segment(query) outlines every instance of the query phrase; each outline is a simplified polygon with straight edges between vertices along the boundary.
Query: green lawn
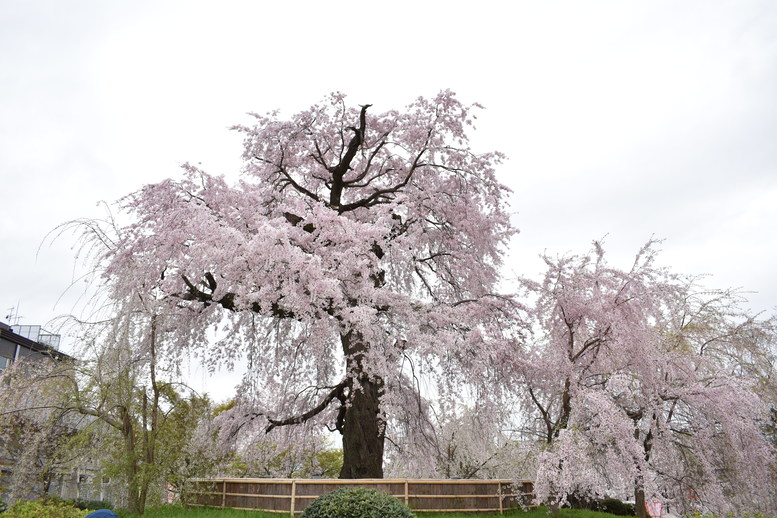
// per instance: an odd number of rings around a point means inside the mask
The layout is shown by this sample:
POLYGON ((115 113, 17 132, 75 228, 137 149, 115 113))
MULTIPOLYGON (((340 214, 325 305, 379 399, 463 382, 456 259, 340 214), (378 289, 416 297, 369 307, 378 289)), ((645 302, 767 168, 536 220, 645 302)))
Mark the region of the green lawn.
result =
MULTIPOLYGON (((287 517, 287 514, 256 511, 244 511, 228 509, 198 508, 185 509, 174 506, 167 506, 156 509, 148 509, 143 518, 280 518, 287 517)), ((541 507, 529 511, 515 510, 506 512, 502 515, 495 513, 491 514, 479 513, 475 514, 453 513, 417 513, 417 518, 548 518, 547 508, 541 507)), ((561 518, 616 518, 614 515, 591 511, 563 509, 559 512, 561 518)), ((137 518, 137 516, 119 512, 119 517, 124 518, 137 518)))
MULTIPOLYGON (((497 513, 416 513, 418 518, 494 518, 498 517, 507 518, 549 518, 547 508, 543 507, 538 507, 527 511, 519 510, 506 511, 501 515, 497 513)), ((605 513, 581 510, 562 509, 558 515, 562 518, 624 518, 605 513)))
MULTIPOLYGON (((184 508, 177 506, 163 506, 158 508, 147 509, 142 518, 277 518, 288 517, 288 514, 261 512, 263 511, 247 511, 230 509, 204 508, 197 507, 193 508, 184 508)), ((137 518, 137 515, 130 514, 117 509, 116 511, 120 518, 137 518)))

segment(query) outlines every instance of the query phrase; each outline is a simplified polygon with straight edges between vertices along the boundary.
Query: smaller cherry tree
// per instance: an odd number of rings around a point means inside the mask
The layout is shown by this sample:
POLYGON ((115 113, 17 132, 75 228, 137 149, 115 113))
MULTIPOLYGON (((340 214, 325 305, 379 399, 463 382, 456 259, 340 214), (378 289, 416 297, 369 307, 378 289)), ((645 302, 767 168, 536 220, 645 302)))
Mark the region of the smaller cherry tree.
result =
POLYGON ((596 498, 611 492, 636 495, 638 513, 644 516, 646 496, 672 500, 686 506, 690 494, 700 508, 723 512, 766 501, 770 466, 775 456, 760 428, 767 411, 751 377, 744 375, 744 359, 762 354, 751 338, 764 324, 739 312, 735 294, 728 292, 701 292, 693 281, 656 266, 656 245, 651 241, 640 250, 630 271, 610 267, 598 242, 590 255, 545 259, 548 269, 541 282, 523 281, 535 303, 532 313, 536 338, 519 359, 513 361, 530 430, 546 444, 540 456, 536 484, 538 496, 556 507, 571 498, 596 498))
POLYGON ((247 420, 243 417, 255 407, 241 408, 248 403, 237 403, 233 400, 224 411, 217 416, 213 423, 219 429, 219 446, 223 451, 230 452, 231 461, 222 468, 223 473, 232 476, 255 478, 260 477, 290 478, 320 476, 328 478, 336 478, 342 465, 341 453, 333 448, 330 440, 321 427, 308 422, 292 427, 282 427, 271 434, 267 433, 267 421, 261 418, 247 420))
POLYGON ((478 406, 449 408, 445 405, 426 404, 424 411, 416 410, 405 417, 407 421, 396 427, 389 453, 387 472, 393 477, 416 477, 456 479, 506 478, 525 479, 534 474, 536 454, 533 448, 515 438, 507 428, 509 417, 497 402, 489 402, 478 406), (420 414, 425 419, 417 419, 420 414))
POLYGON ((66 381, 59 374, 59 363, 51 358, 25 359, 14 362, 0 373, 0 455, 4 466, 12 466, 8 480, 8 486, 4 488, 12 500, 37 498, 45 495, 61 473, 68 469, 74 457, 64 448, 78 431, 79 418, 53 403, 67 386, 66 381))

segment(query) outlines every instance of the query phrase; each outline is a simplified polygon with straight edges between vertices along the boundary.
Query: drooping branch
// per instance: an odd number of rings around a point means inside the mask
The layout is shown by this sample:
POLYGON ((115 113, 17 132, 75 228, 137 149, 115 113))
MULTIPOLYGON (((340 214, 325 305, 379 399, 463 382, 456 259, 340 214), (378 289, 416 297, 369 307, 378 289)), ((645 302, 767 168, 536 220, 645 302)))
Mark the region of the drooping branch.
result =
POLYGON ((307 189, 295 180, 287 169, 284 163, 285 159, 285 150, 281 145, 279 159, 277 163, 257 155, 253 155, 253 158, 258 161, 269 165, 276 168, 276 172, 280 178, 278 184, 280 187, 280 191, 282 191, 288 186, 290 186, 300 193, 318 202, 320 199, 317 194, 307 189))
POLYGON ((362 171, 355 177, 343 182, 346 185, 350 187, 363 187, 392 169, 390 167, 387 171, 383 171, 383 167, 381 166, 378 173, 363 184, 358 183, 366 178, 372 167, 372 163, 386 144, 387 143, 386 139, 390 133, 386 132, 381 137, 380 143, 372 150, 362 171))
MULTIPOLYGON (((214 303, 230 311, 235 311, 238 309, 236 303, 236 294, 232 292, 228 292, 219 299, 212 297, 216 287, 216 280, 210 272, 206 272, 205 276, 210 293, 204 291, 199 288, 186 277, 186 275, 181 274, 182 279, 187 287, 188 291, 175 295, 182 300, 201 302, 206 307, 214 303)), ((296 315, 291 311, 283 308, 276 302, 271 304, 269 313, 273 317, 295 319, 296 315)), ((252 312, 260 314, 266 313, 258 302, 252 302, 249 308, 252 312)))
POLYGON ((421 162, 423 155, 426 154, 433 130, 430 128, 427 133, 426 141, 424 145, 414 158, 412 163, 407 173, 403 179, 393 186, 382 189, 377 189, 370 195, 355 202, 345 205, 339 206, 338 211, 342 213, 354 210, 358 208, 368 208, 381 203, 385 203, 386 200, 391 199, 391 195, 395 194, 405 187, 410 181, 416 171, 427 164, 421 162))
MULTIPOLYGON (((296 226, 303 221, 303 217, 288 212, 284 212, 283 215, 286 220, 292 225, 296 226)), ((311 233, 315 231, 315 226, 311 223, 307 223, 301 228, 306 232, 311 233)))
POLYGON ((368 104, 361 107, 359 123, 359 128, 352 127, 346 128, 351 130, 354 134, 349 143, 345 153, 337 165, 328 169, 332 175, 332 185, 329 203, 334 208, 339 208, 341 203, 342 193, 345 183, 343 180, 344 175, 351 169, 351 163, 356 155, 357 151, 364 141, 364 137, 366 132, 366 111, 371 105, 368 104))
MULTIPOLYGON (((123 423, 115 418, 107 412, 82 405, 77 405, 74 410, 83 415, 88 415, 99 419, 120 432, 123 428, 123 423)), ((123 407, 116 407, 121 415, 123 407)))
POLYGON ((546 440, 548 443, 552 442, 554 429, 554 425, 551 419, 548 411, 539 401, 534 393, 533 389, 529 386, 528 392, 533 402, 540 412, 547 431, 546 440))
MULTIPOLYGON (((595 338, 589 338, 583 345, 580 350, 571 357, 571 361, 574 363, 587 351, 592 348, 598 346, 606 340, 600 336, 595 338)), ((605 336, 609 331, 609 327, 605 332, 605 336)))
MULTIPOLYGON (((300 424, 305 422, 319 414, 327 408, 333 400, 338 399, 344 405, 346 397, 345 390, 349 385, 348 381, 344 380, 333 388, 318 405, 306 412, 297 416, 293 416, 283 419, 272 419, 268 417, 269 424, 265 430, 268 433, 275 428, 290 425, 300 424)), ((339 422, 339 414, 338 419, 339 422)))
POLYGON ((342 205, 337 208, 340 213, 348 212, 359 208, 368 208, 382 203, 391 198, 391 194, 396 194, 408 184, 418 166, 415 163, 410 169, 403 180, 393 186, 382 189, 377 189, 369 196, 348 204, 342 205))

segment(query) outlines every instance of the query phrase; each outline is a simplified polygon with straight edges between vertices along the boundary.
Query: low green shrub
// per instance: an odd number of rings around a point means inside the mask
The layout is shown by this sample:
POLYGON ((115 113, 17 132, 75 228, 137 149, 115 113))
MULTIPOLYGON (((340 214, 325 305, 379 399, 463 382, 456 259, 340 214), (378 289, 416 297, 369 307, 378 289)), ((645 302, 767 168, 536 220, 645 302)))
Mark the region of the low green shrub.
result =
POLYGON ((40 500, 35 501, 19 501, 13 504, 7 512, 3 513, 3 518, 83 518, 87 515, 89 511, 79 509, 65 502, 59 502, 40 500))
POLYGON ((320 496, 308 505, 302 514, 302 518, 414 518, 413 512, 402 502, 393 496, 376 490, 359 487, 347 487, 338 489, 320 496))
POLYGON ((633 504, 629 504, 613 498, 608 498, 599 501, 597 507, 599 511, 620 516, 635 516, 635 509, 633 504))
POLYGON ((565 506, 573 509, 584 510, 597 510, 597 501, 587 496, 583 496, 576 493, 572 493, 567 496, 567 501, 565 506))

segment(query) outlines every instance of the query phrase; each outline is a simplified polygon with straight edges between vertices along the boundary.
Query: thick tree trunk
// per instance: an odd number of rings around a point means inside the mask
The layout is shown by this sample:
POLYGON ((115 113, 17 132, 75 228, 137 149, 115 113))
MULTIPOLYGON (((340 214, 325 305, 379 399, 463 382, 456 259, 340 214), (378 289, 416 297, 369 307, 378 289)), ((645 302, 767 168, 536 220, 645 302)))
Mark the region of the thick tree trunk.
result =
MULTIPOLYGON (((644 483, 644 479, 642 474, 640 474, 635 481, 635 510, 637 518, 648 518, 645 498, 644 483)), ((647 431, 642 442, 644 453, 644 459, 647 463, 650 459, 653 441, 653 437, 652 428, 647 431)), ((634 433, 635 439, 640 439, 640 431, 637 426, 634 433)), ((652 422, 655 423, 656 417, 655 412, 652 416, 652 422)))
POLYGON ((641 484, 641 480, 636 481, 635 496, 635 513, 638 518, 647 518, 646 506, 645 497, 645 493, 643 488, 641 484))
POLYGON ((383 478, 383 470, 384 435, 385 425, 379 415, 380 395, 382 383, 362 379, 361 384, 361 390, 356 390, 352 397, 350 407, 346 410, 343 428, 343 464, 340 474, 340 478, 352 479, 357 478, 383 478))
POLYGON ((136 446, 135 435, 131 417, 125 408, 120 408, 121 426, 121 432, 124 438, 124 442, 126 458, 126 463, 125 474, 127 478, 127 506, 130 513, 140 515, 144 514, 145 502, 141 503, 140 499, 138 482, 139 470, 136 454, 136 446))
POLYGON ((130 513, 138 515, 143 515, 145 505, 141 505, 138 484, 138 475, 139 469, 131 453, 127 460, 129 463, 125 469, 126 476, 128 477, 127 484, 127 508, 130 513))
POLYGON ((343 442, 343 466, 340 473, 340 478, 350 479, 359 478, 383 478, 383 458, 385 434, 385 422, 380 415, 380 400, 383 390, 383 382, 380 378, 368 376, 364 371, 363 360, 368 347, 360 337, 351 332, 341 336, 343 350, 348 360, 348 370, 352 380, 349 403, 346 409, 342 428, 343 442))

